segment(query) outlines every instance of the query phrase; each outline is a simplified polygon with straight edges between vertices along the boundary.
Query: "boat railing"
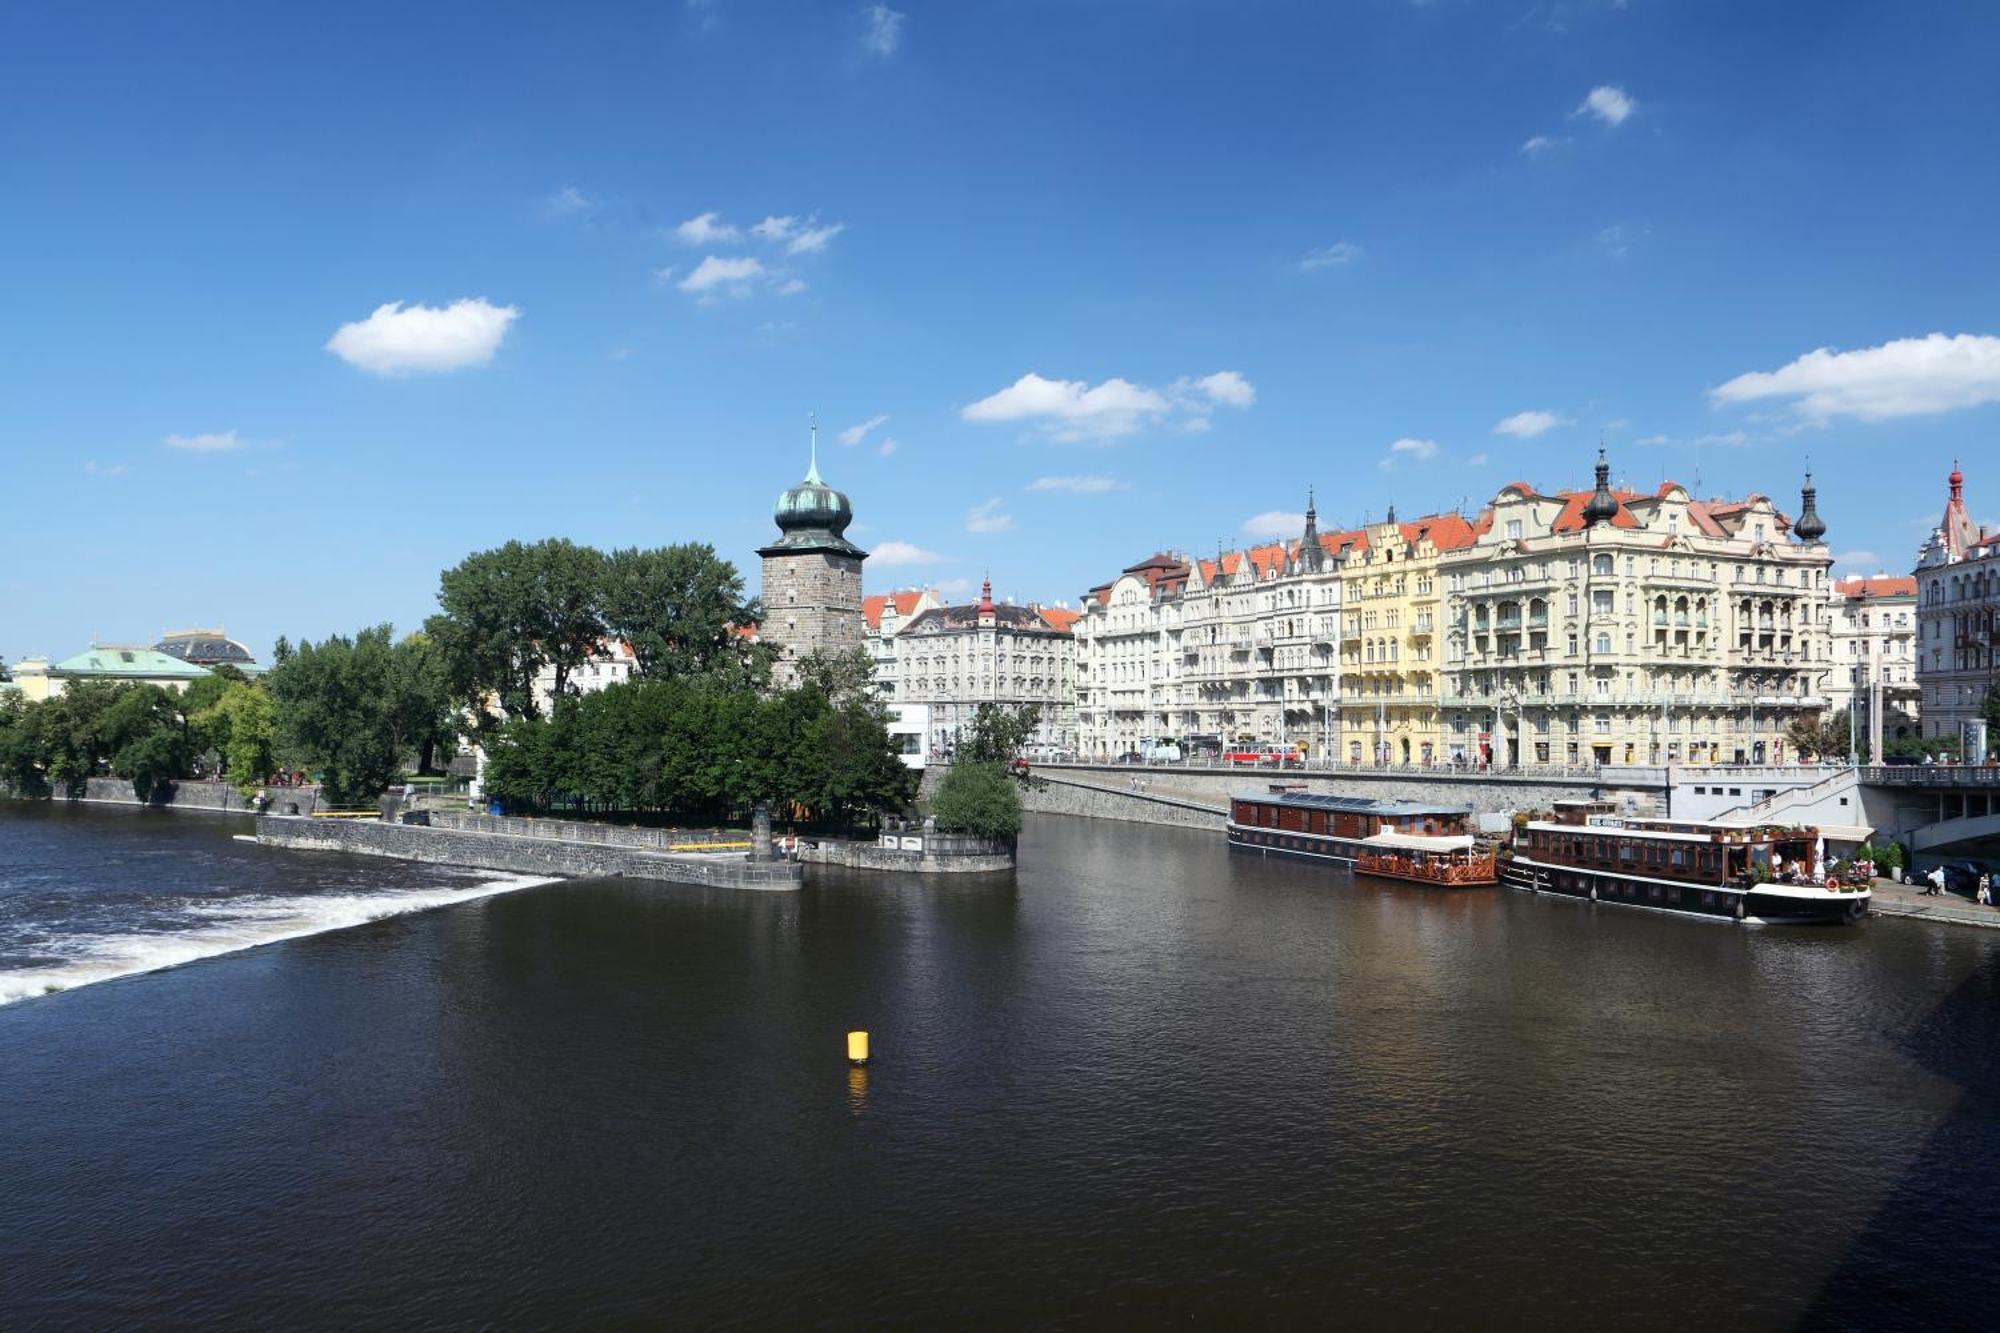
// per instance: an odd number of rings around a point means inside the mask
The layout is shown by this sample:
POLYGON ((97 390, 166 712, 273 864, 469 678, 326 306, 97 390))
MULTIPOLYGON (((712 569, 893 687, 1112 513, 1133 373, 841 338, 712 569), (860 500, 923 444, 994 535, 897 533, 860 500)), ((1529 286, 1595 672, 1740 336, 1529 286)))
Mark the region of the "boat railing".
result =
POLYGON ((1468 854, 1463 860, 1428 854, 1421 860, 1408 854, 1363 850, 1358 853, 1356 869, 1360 872, 1440 883, 1489 883, 1495 878, 1495 856, 1491 853, 1468 854))

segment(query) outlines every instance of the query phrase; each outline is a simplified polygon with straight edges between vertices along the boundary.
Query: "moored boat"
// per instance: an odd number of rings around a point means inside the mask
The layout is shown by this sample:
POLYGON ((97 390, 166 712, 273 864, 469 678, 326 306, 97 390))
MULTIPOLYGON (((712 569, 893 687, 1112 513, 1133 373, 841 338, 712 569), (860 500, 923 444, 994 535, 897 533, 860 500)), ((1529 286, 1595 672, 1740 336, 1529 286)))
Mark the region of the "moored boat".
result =
POLYGON ((1479 887, 1498 883, 1494 851, 1480 845, 1470 829, 1471 811, 1465 808, 1314 794, 1299 784, 1274 784, 1265 792, 1246 791, 1232 795, 1227 835, 1230 849, 1349 866, 1358 873, 1440 887, 1479 887))
POLYGON ((1749 922, 1800 924, 1857 922, 1868 913, 1870 889, 1827 879, 1824 869, 1824 847, 1817 828, 1809 826, 1739 826, 1708 822, 1620 817, 1607 802, 1560 802, 1553 820, 1530 820, 1516 829, 1510 856, 1502 862, 1502 881, 1510 886, 1614 903, 1749 922))

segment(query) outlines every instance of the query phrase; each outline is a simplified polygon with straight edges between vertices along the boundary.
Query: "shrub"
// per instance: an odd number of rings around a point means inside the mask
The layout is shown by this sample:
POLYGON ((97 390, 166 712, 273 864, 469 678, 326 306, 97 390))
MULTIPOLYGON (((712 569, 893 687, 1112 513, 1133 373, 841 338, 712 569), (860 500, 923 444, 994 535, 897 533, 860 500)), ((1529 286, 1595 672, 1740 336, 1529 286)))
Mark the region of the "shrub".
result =
POLYGON ((969 834, 1012 843, 1019 836, 1023 820, 1022 802, 1015 783, 999 763, 960 763, 951 765, 931 803, 931 815, 940 831, 969 834))

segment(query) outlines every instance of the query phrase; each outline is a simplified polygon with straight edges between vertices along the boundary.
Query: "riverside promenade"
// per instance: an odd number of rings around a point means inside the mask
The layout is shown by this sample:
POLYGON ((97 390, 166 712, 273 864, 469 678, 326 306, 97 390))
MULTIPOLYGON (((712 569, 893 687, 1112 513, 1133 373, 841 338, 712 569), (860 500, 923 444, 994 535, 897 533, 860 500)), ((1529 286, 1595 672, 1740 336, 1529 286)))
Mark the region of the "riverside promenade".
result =
POLYGON ((1877 879, 1872 888, 1871 912, 1874 916, 1903 917, 1988 928, 2000 928, 2000 907, 1982 906, 1960 895, 1948 893, 1942 896, 1926 896, 1918 887, 1877 879))

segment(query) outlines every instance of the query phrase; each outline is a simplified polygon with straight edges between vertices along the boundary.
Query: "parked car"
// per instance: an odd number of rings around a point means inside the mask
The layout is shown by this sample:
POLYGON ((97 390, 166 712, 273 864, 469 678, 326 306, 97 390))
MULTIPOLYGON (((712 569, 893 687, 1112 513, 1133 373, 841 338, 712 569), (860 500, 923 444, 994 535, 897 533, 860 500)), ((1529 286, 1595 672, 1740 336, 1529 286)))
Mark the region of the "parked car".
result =
POLYGON ((1986 873, 1985 869, 1976 862, 1962 860, 1941 864, 1945 877, 1945 889, 1950 892, 1975 893, 1980 877, 1986 873))

